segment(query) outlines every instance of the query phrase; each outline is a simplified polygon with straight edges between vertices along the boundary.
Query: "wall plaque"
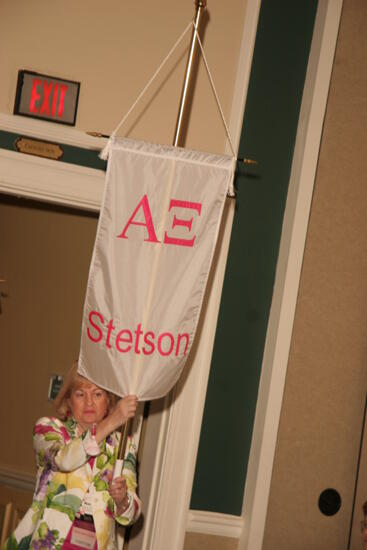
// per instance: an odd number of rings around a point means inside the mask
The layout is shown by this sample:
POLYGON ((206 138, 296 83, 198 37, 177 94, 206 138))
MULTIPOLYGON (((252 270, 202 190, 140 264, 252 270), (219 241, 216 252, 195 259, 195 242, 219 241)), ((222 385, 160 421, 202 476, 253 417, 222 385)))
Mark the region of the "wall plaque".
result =
POLYGON ((17 114, 64 124, 75 125, 79 95, 80 83, 72 81, 24 70, 19 70, 18 77, 14 110, 14 114, 17 114))
POLYGON ((16 150, 22 153, 29 154, 46 158, 54 160, 60 160, 63 155, 63 150, 59 144, 50 142, 47 142, 33 138, 23 137, 19 137, 15 142, 15 146, 16 150))

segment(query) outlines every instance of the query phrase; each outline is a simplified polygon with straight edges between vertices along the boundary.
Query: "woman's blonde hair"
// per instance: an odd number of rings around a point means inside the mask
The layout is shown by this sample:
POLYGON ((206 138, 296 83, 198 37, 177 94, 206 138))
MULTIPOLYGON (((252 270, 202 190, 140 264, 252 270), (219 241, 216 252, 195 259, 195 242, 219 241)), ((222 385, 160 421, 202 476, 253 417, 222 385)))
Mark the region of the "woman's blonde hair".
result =
MULTIPOLYGON (((57 417, 62 420, 64 420, 70 415, 71 411, 68 402, 73 390, 92 383, 92 382, 78 373, 77 369, 78 363, 75 362, 64 377, 63 384, 54 402, 57 417)), ((106 392, 109 404, 108 408, 109 412, 115 404, 116 395, 104 390, 106 392)))

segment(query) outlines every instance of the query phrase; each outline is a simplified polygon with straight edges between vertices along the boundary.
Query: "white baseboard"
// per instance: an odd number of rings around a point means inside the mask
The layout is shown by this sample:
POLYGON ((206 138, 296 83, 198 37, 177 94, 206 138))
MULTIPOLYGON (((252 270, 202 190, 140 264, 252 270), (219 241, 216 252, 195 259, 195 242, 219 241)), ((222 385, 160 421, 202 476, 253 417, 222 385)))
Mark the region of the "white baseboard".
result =
POLYGON ((190 510, 188 516, 187 531, 203 534, 207 534, 225 537, 239 538, 241 534, 243 523, 243 518, 240 516, 211 512, 190 510))

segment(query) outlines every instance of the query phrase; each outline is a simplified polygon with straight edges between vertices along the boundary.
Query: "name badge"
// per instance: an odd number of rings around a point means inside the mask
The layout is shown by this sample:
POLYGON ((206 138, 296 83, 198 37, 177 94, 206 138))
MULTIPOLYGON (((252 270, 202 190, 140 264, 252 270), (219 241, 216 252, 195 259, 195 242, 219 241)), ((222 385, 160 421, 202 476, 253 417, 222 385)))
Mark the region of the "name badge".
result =
POLYGON ((82 548, 89 550, 93 550, 94 546, 96 542, 96 536, 95 531, 92 531, 84 527, 73 526, 71 533, 71 539, 70 541, 72 545, 76 545, 82 548))

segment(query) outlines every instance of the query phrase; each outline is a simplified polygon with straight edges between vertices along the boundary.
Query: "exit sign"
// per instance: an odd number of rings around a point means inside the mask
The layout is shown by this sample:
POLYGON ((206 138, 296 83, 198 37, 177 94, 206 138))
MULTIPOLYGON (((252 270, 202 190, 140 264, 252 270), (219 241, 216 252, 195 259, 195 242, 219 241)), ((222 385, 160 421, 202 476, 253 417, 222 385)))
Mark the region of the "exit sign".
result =
POLYGON ((21 70, 18 74, 18 78, 14 110, 14 114, 17 114, 64 124, 75 125, 80 86, 79 82, 72 81, 40 74, 35 72, 21 70))

